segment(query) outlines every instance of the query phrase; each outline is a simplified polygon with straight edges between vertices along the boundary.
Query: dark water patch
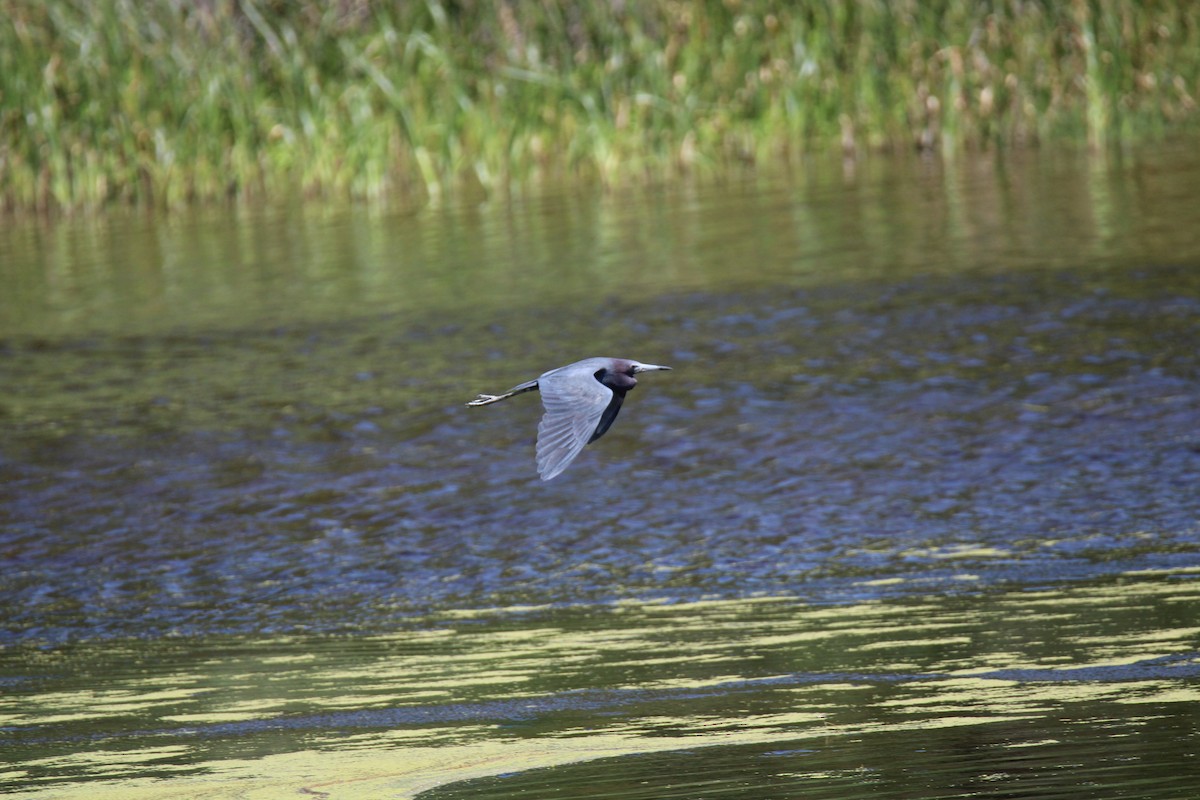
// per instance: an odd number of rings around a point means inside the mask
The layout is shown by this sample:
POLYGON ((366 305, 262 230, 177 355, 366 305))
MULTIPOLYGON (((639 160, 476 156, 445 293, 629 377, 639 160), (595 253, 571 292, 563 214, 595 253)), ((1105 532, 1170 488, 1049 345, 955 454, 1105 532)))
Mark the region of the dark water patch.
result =
POLYGON ((1156 729, 1154 720, 1071 716, 1050 723, 1016 720, 987 725, 923 730, 900 745, 897 735, 872 733, 818 740, 805 748, 778 751, 777 745, 720 746, 621 757, 527 772, 516 772, 453 785, 418 795, 423 800, 571 797, 592 800, 615 798, 634 800, 729 798, 736 800, 782 800, 786 798, 1064 798, 1076 797, 1170 799, 1187 796, 1197 787, 1191 771, 1197 760, 1186 744, 1194 731, 1177 719, 1156 729))

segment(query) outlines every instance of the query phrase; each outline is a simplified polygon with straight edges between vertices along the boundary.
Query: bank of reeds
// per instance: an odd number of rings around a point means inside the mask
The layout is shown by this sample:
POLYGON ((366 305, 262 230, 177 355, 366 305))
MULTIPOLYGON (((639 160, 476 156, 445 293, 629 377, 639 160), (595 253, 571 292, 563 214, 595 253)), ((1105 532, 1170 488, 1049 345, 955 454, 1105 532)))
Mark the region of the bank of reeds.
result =
POLYGON ((1196 124, 1200 81, 1200 4, 1189 0, 1130 2, 1115 0, 808 0, 787 4, 740 0, 611 0, 561 3, 526 0, 391 2, 348 0, 4 0, 0 23, 0 199, 9 208, 79 207, 117 201, 172 205, 224 197, 259 197, 298 191, 313 195, 424 196, 467 185, 491 189, 561 173, 608 181, 802 157, 823 150, 1004 148, 1066 138, 1102 146, 1196 124))

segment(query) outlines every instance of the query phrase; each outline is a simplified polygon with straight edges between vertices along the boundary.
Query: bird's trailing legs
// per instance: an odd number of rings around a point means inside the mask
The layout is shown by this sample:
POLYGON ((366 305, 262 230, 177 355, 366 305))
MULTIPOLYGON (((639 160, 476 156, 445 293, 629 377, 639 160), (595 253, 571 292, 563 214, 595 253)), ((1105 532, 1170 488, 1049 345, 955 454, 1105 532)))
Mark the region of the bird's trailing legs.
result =
POLYGON ((538 383, 536 379, 519 385, 499 395, 479 394, 476 399, 467 403, 466 406, 481 406, 501 401, 518 394, 538 389, 538 383))

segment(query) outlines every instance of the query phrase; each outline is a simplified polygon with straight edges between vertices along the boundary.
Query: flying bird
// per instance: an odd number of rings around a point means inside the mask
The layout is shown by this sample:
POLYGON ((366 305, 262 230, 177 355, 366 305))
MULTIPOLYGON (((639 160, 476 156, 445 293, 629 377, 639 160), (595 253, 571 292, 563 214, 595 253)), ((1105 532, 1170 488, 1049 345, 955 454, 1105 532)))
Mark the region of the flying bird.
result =
POLYGON ((548 481, 564 471, 586 445, 601 437, 610 427, 620 411, 626 393, 637 385, 636 375, 643 372, 672 369, 667 366, 648 364, 626 359, 594 357, 586 359, 546 372, 536 379, 519 384, 499 395, 481 394, 467 406, 481 406, 491 404, 528 391, 539 390, 545 412, 539 425, 536 449, 538 473, 543 481, 548 481))

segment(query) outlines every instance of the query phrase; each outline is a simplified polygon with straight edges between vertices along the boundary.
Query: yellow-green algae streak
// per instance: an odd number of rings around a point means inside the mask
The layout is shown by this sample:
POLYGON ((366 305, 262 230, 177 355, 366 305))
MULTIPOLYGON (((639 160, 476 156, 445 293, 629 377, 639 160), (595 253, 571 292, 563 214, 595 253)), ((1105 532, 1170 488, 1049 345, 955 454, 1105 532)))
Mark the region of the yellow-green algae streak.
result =
MULTIPOLYGON (((1100 583, 956 598, 944 596, 840 606, 806 606, 783 596, 673 604, 630 602, 590 611, 537 608, 484 609, 438 615, 415 630, 359 640, 303 638, 215 643, 185 670, 119 670, 104 690, 54 692, 0 700, 0 724, 9 728, 111 719, 124 733, 94 747, 82 739, 75 751, 9 765, 0 777, 9 782, 31 779, 21 798, 272 798, 297 794, 334 798, 404 798, 454 782, 604 758, 705 747, 819 741, 1060 718, 1090 704, 1118 704, 1122 725, 1141 725, 1174 705, 1200 702, 1200 686, 1188 677, 1123 669, 1165 660, 1194 667, 1200 626, 1163 626, 1161 619, 1200 619, 1200 584, 1191 570, 1133 572, 1100 583), (221 748, 191 734, 222 723, 259 721, 266 732, 275 721, 322 714, 335 713, 306 732, 304 750, 253 757, 220 757, 221 748), (505 707, 525 703, 530 714, 518 724, 497 724, 496 713, 480 711, 446 719, 396 716, 394 724, 339 724, 338 711, 505 707), (607 715, 569 701, 580 690, 608 693, 607 715), (51 776, 65 770, 88 781, 63 785, 51 776), (568 688, 547 692, 547 679, 568 688), (748 713, 760 695, 771 701, 748 713)), ((1036 736, 1004 742, 1004 748, 1053 747, 1057 739, 1036 736)), ((88 658, 78 653, 45 658, 88 658)))

